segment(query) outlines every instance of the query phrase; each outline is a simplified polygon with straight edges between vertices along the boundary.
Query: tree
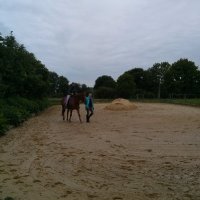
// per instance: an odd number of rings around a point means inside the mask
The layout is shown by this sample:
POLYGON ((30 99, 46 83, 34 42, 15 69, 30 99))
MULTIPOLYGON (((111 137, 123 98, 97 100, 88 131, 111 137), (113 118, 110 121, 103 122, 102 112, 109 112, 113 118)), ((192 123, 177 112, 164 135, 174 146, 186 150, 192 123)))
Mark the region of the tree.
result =
POLYGON ((136 86, 136 94, 141 94, 145 95, 143 94, 147 93, 149 84, 148 81, 148 76, 147 71, 146 71, 141 68, 134 68, 126 72, 128 73, 132 76, 135 82, 136 86))
POLYGON ((50 74, 48 70, 40 61, 35 58, 34 54, 28 52, 24 46, 24 45, 18 43, 12 33, 4 38, 0 34, 0 92, 1 98, 8 97, 18 96, 30 98, 40 98, 44 97, 48 95, 50 91, 50 74))
POLYGON ((90 91, 90 88, 85 84, 81 84, 80 88, 81 90, 81 92, 85 92, 90 91))
POLYGON ((96 89, 94 94, 95 98, 106 99, 112 99, 116 97, 117 96, 116 89, 111 88, 107 87, 98 87, 100 88, 96 89))
POLYGON ((51 97, 55 97, 57 96, 58 88, 59 77, 57 73, 53 72, 49 72, 49 94, 51 97))
POLYGON ((119 97, 128 98, 132 98, 134 96, 136 89, 136 85, 132 76, 128 73, 125 73, 123 74, 118 78, 117 83, 117 87, 118 95, 119 97))
POLYGON ((196 74, 195 83, 195 88, 194 89, 196 94, 195 97, 200 97, 200 71, 198 70, 196 74))
POLYGON ((159 99, 162 96, 166 96, 166 88, 164 86, 165 76, 168 71, 170 68, 170 64, 167 62, 162 62, 160 63, 155 63, 152 67, 148 69, 149 75, 149 77, 151 81, 149 81, 149 88, 151 92, 153 92, 159 99))
POLYGON ((65 95, 67 91, 69 86, 69 82, 68 79, 63 76, 60 76, 58 79, 58 88, 57 93, 59 97, 60 95, 60 97, 65 95))
POLYGON ((173 94, 185 94, 183 95, 189 94, 193 94, 198 93, 198 86, 197 86, 199 83, 199 73, 198 68, 195 64, 194 62, 190 61, 187 59, 181 59, 176 62, 174 62, 168 72, 166 73, 165 78, 165 85, 168 91, 168 93, 173 94))
POLYGON ((97 88, 101 87, 116 88, 116 84, 115 80, 110 76, 104 75, 102 76, 97 78, 95 82, 94 89, 99 89, 97 88))
POLYGON ((104 75, 102 76, 97 78, 95 82, 94 91, 96 99, 97 98, 106 98, 111 99, 116 97, 116 84, 115 80, 110 76, 104 75))

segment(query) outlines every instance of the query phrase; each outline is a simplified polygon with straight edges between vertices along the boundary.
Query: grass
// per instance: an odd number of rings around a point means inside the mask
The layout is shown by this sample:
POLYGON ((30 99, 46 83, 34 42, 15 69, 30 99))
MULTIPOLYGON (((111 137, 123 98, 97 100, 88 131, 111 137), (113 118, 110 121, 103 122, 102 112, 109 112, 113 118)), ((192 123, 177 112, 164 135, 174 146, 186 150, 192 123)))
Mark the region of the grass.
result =
POLYGON ((200 107, 200 99, 175 99, 171 100, 166 100, 166 103, 170 103, 182 105, 186 105, 200 107))
POLYGON ((200 99, 143 99, 135 100, 137 99, 133 99, 130 101, 137 102, 152 103, 168 103, 170 104, 185 105, 199 107, 200 107, 200 99))
POLYGON ((61 103, 61 99, 63 98, 48 98, 48 100, 51 106, 54 105, 60 105, 61 103))

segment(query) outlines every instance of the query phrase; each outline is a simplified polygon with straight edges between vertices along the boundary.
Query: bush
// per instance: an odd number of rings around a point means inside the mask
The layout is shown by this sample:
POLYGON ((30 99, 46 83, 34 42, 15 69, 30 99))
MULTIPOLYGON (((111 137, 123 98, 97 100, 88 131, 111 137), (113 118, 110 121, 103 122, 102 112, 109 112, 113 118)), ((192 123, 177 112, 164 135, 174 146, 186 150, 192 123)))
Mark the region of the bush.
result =
POLYGON ((48 100, 47 99, 43 100, 31 100, 20 97, 13 97, 15 98, 1 99, 0 100, 0 111, 1 109, 0 116, 0 135, 3 135, 8 129, 9 125, 16 126, 20 125, 22 123, 29 118, 32 114, 36 114, 41 111, 45 109, 50 105, 48 100))
POLYGON ((7 197, 3 200, 15 200, 11 197, 7 197))
POLYGON ((144 97, 147 98, 151 98, 149 99, 156 98, 155 94, 151 92, 144 92, 144 97))
POLYGON ((30 117, 30 113, 24 109, 23 109, 19 107, 11 106, 5 106, 2 110, 4 116, 7 120, 11 126, 12 125, 17 126, 23 122, 29 117, 30 117))
POLYGON ((6 119, 3 115, 4 114, 0 113, 0 136, 3 135, 4 135, 4 134, 8 129, 8 123, 6 119))
POLYGON ((96 88, 94 94, 95 98, 104 99, 112 99, 116 97, 117 95, 116 89, 111 88, 107 87, 99 87, 97 90, 96 88))
POLYGON ((36 101, 25 99, 26 98, 17 97, 15 98, 11 98, 7 99, 7 101, 8 105, 15 106, 19 108, 27 110, 30 113, 38 113, 40 110, 39 106, 36 101))
POLYGON ((0 100, 0 109, 2 109, 6 104, 5 100, 1 99, 0 100))
POLYGON ((47 108, 48 106, 49 108, 50 102, 46 99, 42 99, 44 100, 37 100, 36 102, 39 108, 39 111, 41 111, 47 108))

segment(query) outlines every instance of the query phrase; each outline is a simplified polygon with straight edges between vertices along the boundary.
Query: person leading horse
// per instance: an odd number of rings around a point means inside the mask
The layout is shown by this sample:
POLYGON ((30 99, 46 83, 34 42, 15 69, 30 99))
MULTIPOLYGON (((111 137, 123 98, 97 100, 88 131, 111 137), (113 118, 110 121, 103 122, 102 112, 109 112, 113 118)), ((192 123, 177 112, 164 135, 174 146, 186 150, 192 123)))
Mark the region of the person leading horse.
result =
POLYGON ((75 85, 73 84, 72 84, 68 91, 68 92, 62 100, 61 102, 62 108, 62 112, 63 120, 65 120, 65 111, 67 108, 67 121, 71 122, 71 119, 73 110, 76 110, 79 117, 80 122, 82 122, 80 112, 80 102, 84 102, 85 98, 84 99, 84 94, 82 93, 77 93, 75 89, 75 85))

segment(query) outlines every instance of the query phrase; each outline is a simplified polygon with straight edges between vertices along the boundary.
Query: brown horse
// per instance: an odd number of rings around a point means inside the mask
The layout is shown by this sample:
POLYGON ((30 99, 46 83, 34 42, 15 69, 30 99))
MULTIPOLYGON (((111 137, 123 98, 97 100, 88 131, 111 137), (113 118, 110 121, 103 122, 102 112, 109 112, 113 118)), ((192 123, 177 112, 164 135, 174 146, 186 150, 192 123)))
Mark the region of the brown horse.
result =
POLYGON ((62 112, 63 120, 65 120, 65 111, 67 108, 67 121, 71 122, 71 119, 73 110, 76 110, 79 117, 80 122, 82 122, 80 112, 80 102, 84 102, 84 94, 80 93, 81 94, 77 94, 71 95, 66 105, 66 97, 63 98, 61 102, 62 106, 62 112), (70 112, 70 117, 69 115, 70 112))

